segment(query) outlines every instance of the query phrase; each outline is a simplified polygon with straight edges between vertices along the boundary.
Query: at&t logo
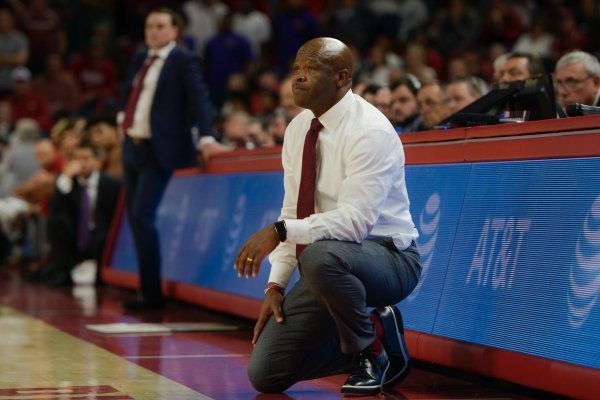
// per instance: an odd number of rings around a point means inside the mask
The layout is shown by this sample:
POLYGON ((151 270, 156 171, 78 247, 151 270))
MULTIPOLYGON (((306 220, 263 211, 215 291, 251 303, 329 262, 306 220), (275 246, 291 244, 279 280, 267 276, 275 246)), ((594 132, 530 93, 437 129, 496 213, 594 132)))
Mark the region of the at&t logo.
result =
POLYGON ((412 292, 406 299, 411 300, 416 296, 428 273, 431 264, 438 235, 441 210, 440 205, 441 201, 438 193, 433 193, 428 199, 424 208, 419 217, 419 222, 418 226, 420 236, 418 240, 418 249, 420 254, 422 269, 420 278, 418 284, 412 292))
POLYGON ((575 261, 571 268, 569 276, 569 290, 567 298, 569 313, 568 317, 569 323, 572 327, 577 328, 584 324, 597 301, 600 290, 600 195, 595 200, 586 216, 583 224, 582 231, 577 239, 575 250, 575 261))

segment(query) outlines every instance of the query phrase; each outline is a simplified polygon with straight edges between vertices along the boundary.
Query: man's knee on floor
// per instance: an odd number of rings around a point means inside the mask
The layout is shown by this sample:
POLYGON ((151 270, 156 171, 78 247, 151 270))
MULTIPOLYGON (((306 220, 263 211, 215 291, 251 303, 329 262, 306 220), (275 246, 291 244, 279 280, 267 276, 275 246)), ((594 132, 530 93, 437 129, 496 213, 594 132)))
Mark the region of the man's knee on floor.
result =
POLYGON ((270 365, 265 362, 257 363, 259 362, 253 362, 252 357, 249 363, 247 372, 250 382, 256 391, 263 393, 281 393, 291 386, 294 382, 290 381, 291 375, 284 375, 277 366, 270 365))

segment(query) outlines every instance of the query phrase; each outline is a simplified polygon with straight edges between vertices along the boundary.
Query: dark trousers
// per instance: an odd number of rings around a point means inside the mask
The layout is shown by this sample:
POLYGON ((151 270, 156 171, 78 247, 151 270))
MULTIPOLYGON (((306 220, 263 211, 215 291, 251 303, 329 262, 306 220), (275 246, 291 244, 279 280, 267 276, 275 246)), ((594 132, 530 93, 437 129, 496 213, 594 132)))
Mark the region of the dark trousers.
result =
POLYGON ((91 230, 91 241, 88 249, 79 249, 77 245, 77 220, 71 215, 60 213, 51 213, 48 218, 47 227, 48 237, 48 241, 50 245, 50 250, 47 263, 47 274, 49 279, 53 275, 57 277, 69 275, 74 266, 80 262, 87 259, 92 259, 96 261, 98 269, 97 278, 98 279, 101 266, 101 258, 107 236, 107 232, 95 230, 91 230))
POLYGON ((163 168, 156 158, 150 141, 144 141, 139 144, 134 144, 130 139, 126 139, 124 146, 124 173, 125 195, 127 212, 137 256, 140 280, 140 293, 143 299, 149 301, 162 299, 161 284, 161 258, 159 236, 156 224, 156 218, 157 210, 171 176, 172 172, 163 168))
POLYGON ((375 337, 368 307, 381 307, 395 304, 407 297, 417 284, 421 272, 420 257, 414 244, 402 252, 397 249, 390 238, 374 238, 365 240, 362 244, 330 240, 316 242, 306 248, 299 259, 301 278, 285 297, 282 307, 285 322, 279 325, 273 317, 269 319, 252 353, 248 368, 249 378, 254 387, 261 392, 280 392, 297 382, 344 372, 349 367, 353 354, 362 350, 372 343, 375 337))

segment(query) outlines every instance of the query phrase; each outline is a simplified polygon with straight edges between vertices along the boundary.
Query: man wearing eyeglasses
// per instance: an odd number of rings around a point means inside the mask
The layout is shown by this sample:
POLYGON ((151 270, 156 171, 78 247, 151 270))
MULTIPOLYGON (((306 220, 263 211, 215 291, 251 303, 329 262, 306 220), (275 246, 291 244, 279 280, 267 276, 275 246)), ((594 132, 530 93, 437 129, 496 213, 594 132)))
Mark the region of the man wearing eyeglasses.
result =
POLYGON ((568 104, 578 103, 586 105, 600 106, 600 63, 596 57, 588 53, 581 51, 573 51, 562 56, 558 61, 555 68, 554 80, 556 99, 564 110, 568 104))

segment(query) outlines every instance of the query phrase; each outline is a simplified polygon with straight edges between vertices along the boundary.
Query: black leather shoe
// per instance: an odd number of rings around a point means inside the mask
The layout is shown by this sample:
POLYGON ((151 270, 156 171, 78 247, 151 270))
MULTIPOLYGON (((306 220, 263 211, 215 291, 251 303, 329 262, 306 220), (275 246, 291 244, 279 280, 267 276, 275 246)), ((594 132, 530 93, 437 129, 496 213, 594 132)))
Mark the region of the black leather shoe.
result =
POLYGON ((164 300, 160 299, 161 300, 150 300, 138 299, 131 301, 123 302, 122 305, 125 309, 132 311, 139 311, 157 309, 164 308, 165 304, 164 300))
POLYGON ((384 329, 384 334, 382 340, 383 346, 389 356, 390 366, 383 384, 385 388, 395 386, 403 380, 408 374, 411 368, 411 362, 407 347, 405 342, 404 335, 403 323, 400 311, 396 306, 388 306, 371 311, 380 321, 384 329))
POLYGON ((390 364, 386 353, 382 348, 382 354, 377 356, 367 351, 360 352, 354 361, 352 369, 346 381, 341 388, 341 393, 347 396, 361 396, 378 394, 380 391, 390 364))
POLYGON ((66 271, 62 271, 60 272, 56 272, 50 276, 46 278, 45 283, 50 287, 54 287, 56 288, 61 287, 72 286, 73 284, 70 272, 66 271))

